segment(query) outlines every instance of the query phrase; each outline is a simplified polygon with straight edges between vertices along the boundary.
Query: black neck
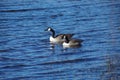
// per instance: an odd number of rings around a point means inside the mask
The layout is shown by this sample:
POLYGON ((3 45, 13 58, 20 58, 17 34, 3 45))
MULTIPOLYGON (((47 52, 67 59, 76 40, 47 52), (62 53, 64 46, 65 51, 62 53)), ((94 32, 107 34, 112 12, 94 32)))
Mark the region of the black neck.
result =
POLYGON ((51 30, 52 34, 52 37, 55 37, 55 32, 52 28, 51 30))
POLYGON ((67 43, 69 43, 69 40, 67 36, 65 39, 66 44, 67 43))

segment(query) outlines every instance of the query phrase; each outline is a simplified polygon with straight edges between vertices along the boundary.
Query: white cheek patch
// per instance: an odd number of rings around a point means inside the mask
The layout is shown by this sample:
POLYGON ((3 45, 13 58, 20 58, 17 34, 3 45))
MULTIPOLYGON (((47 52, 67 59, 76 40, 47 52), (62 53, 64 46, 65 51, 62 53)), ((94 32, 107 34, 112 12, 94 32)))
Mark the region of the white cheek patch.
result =
POLYGON ((66 39, 66 36, 63 36, 63 39, 66 39))
POLYGON ((48 32, 49 31, 52 29, 48 28, 48 32))

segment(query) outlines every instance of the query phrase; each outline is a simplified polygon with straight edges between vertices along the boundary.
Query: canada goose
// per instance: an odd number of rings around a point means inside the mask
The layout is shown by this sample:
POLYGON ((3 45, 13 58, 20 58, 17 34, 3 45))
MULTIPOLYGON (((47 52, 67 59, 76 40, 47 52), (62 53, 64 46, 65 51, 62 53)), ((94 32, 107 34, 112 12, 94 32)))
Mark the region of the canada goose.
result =
POLYGON ((68 39, 68 38, 65 34, 63 37, 64 41, 65 40, 62 45, 63 45, 63 49, 64 48, 76 47, 80 47, 81 46, 81 42, 83 42, 83 40, 75 39, 68 39))
POLYGON ((44 31, 48 31, 52 32, 52 34, 49 39, 51 43, 62 43, 64 41, 63 38, 64 35, 68 37, 69 40, 74 34, 63 34, 55 35, 55 31, 50 27, 49 27, 44 31))

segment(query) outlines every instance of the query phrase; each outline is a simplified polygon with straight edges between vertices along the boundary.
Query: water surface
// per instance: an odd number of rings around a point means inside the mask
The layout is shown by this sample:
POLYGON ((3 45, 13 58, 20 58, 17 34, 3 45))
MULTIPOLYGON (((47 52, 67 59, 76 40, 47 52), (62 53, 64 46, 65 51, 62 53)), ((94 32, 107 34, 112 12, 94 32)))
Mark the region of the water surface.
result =
POLYGON ((120 34, 120 0, 94 0, 90 1, 86 0, 43 0, 2 0, 0 3, 0 60, 0 80, 41 80, 97 80, 119 80, 120 78, 120 34), (50 33, 43 30, 50 26, 56 30, 56 34, 63 33, 75 33, 74 38, 85 40, 80 48, 71 48, 67 50, 63 50, 62 45, 56 45, 52 50, 50 45, 49 40, 50 33))

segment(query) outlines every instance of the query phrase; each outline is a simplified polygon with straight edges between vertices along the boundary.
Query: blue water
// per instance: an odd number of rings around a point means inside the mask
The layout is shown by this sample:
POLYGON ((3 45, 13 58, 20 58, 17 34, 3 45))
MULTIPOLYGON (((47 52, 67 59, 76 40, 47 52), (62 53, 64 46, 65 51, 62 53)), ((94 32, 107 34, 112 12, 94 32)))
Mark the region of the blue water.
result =
POLYGON ((1 0, 0 3, 0 80, 120 80, 120 0, 1 0), (51 46, 49 42, 49 38, 50 34, 44 31, 47 27, 51 27, 55 30, 57 34, 62 33, 75 33, 74 38, 85 40, 80 48, 71 48, 64 51, 61 45, 55 45, 54 49, 51 49, 51 46))

